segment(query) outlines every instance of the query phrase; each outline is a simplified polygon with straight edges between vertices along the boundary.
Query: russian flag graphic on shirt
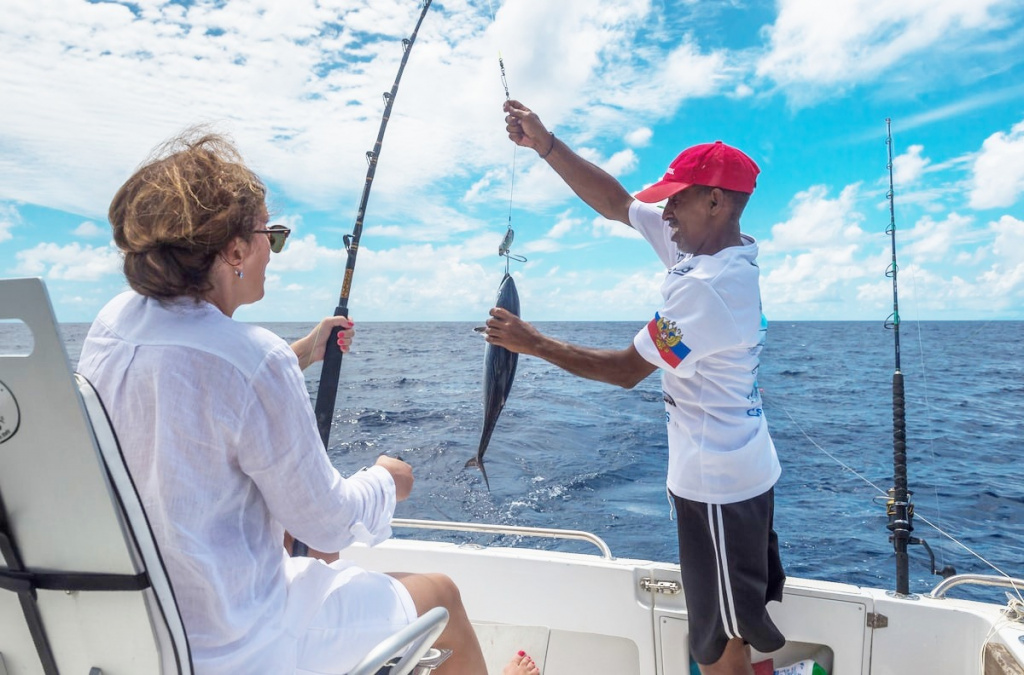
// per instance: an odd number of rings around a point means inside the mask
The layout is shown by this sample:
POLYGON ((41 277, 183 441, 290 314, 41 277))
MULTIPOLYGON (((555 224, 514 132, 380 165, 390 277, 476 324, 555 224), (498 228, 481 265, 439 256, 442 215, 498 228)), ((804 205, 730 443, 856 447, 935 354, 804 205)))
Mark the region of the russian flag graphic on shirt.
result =
POLYGON ((690 348, 681 341, 682 334, 673 321, 662 318, 657 312, 647 326, 649 334, 663 360, 674 369, 690 352, 690 348))

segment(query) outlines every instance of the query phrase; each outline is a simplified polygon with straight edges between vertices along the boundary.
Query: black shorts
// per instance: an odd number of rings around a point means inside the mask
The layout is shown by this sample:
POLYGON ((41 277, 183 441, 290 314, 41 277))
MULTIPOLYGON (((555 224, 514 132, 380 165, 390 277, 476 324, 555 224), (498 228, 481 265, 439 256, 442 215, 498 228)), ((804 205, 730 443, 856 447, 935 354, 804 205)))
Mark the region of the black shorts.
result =
POLYGON ((682 580, 688 615, 690 653, 698 663, 708 665, 719 661, 730 638, 740 638, 762 653, 774 652, 785 644, 785 639, 771 619, 766 609, 767 601, 781 601, 785 577, 779 553, 777 535, 773 529, 774 489, 746 501, 720 505, 692 501, 672 495, 677 515, 682 580))

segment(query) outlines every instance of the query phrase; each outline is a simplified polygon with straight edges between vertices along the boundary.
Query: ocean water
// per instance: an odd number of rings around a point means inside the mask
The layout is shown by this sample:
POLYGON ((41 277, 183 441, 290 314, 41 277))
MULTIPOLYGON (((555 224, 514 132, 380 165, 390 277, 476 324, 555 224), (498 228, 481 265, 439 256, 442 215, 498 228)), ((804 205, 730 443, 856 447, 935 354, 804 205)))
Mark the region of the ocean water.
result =
MULTIPOLYGON (((344 357, 329 455, 343 475, 370 464, 383 451, 412 463, 416 482, 411 499, 399 505, 398 517, 481 522, 587 530, 603 538, 617 557, 676 561, 676 534, 664 488, 667 446, 659 376, 655 374, 630 391, 578 379, 540 360, 521 356, 514 385, 485 457, 491 489, 487 491, 479 471, 462 467, 476 452, 482 421, 483 340, 470 323, 359 323, 353 351, 344 357)), ((893 589, 895 568, 883 497, 892 480, 892 413, 893 333, 878 322, 776 322, 770 326, 759 379, 769 424, 784 470, 776 489, 776 526, 788 575, 893 589)), ((904 322, 900 330, 902 370, 906 378, 909 480, 916 511, 914 536, 925 538, 935 552, 938 566, 953 565, 958 572, 1024 574, 1024 487, 1020 459, 1024 434, 1024 322, 904 322)), ((549 335, 591 346, 622 348, 641 326, 631 322, 537 323, 549 335)), ((396 530, 396 535, 597 552, 586 543, 459 533, 431 535, 419 530, 396 530)), ((923 546, 911 546, 911 591, 925 594, 938 582, 923 546)), ((62 325, 69 356, 75 364, 87 325, 62 325)), ((265 326, 290 341, 306 334, 312 325, 279 322, 265 326)), ((1000 600, 1003 591, 958 591, 954 595, 1000 600)), ((316 399, 319 365, 306 372, 311 397, 316 399)), ((18 340, 0 323, 0 346, 18 340)))

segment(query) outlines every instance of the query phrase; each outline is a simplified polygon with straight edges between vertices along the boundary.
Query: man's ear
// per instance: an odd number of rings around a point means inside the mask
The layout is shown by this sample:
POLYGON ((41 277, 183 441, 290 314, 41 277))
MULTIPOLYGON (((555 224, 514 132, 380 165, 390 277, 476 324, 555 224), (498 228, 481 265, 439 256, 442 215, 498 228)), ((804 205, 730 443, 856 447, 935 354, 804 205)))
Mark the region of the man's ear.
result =
POLYGON ((724 199, 724 195, 721 189, 716 187, 711 189, 710 196, 710 204, 713 209, 718 206, 720 202, 724 199))

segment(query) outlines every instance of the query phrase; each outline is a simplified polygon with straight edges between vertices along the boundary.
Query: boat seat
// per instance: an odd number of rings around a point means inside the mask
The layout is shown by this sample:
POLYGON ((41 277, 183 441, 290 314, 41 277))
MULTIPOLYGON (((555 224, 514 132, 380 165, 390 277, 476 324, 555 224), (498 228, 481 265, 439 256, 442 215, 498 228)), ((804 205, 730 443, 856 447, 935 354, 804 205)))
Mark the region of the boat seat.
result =
POLYGON ((45 288, 39 279, 0 280, 0 318, 9 329, 12 319, 24 324, 32 349, 13 355, 0 345, 0 604, 0 673, 7 675, 193 673, 187 641, 171 587, 147 521, 98 397, 86 381, 73 375, 45 288))
MULTIPOLYGON (((16 336, 13 347, 0 338, 0 675, 77 675, 192 674, 193 668, 185 631, 158 548, 100 398, 86 379, 72 372, 45 287, 40 279, 0 279, 0 331, 16 336)), ((349 675, 371 675, 379 671, 397 675, 427 672, 448 656, 430 647, 448 622, 448 611, 437 607, 379 644, 349 675)))

